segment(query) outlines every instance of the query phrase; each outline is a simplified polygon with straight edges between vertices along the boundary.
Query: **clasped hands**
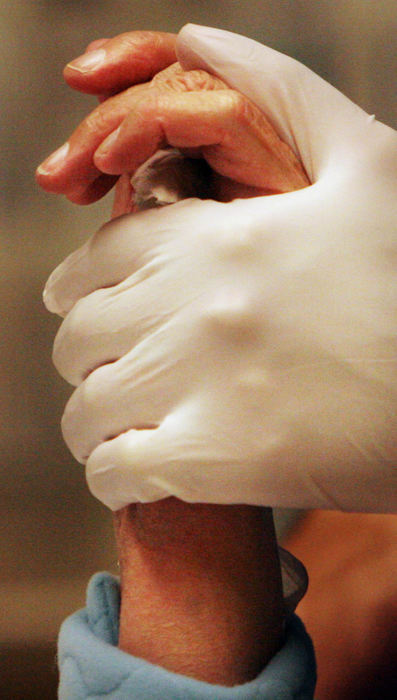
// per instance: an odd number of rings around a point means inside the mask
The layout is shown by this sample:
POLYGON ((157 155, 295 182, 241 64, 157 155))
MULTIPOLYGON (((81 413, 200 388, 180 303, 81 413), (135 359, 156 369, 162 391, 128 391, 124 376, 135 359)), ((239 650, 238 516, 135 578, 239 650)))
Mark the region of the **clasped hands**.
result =
POLYGON ((174 39, 168 35, 134 33, 94 45, 103 61, 89 72, 67 68, 67 81, 80 90, 107 95, 128 88, 103 102, 80 126, 59 153, 38 171, 39 184, 82 204, 94 201, 112 186, 120 174, 130 173, 165 142, 207 160, 214 173, 214 201, 189 200, 160 210, 136 213, 111 221, 57 269, 46 286, 46 304, 65 317, 53 349, 55 362, 63 377, 78 386, 66 408, 63 423, 64 436, 76 458, 87 464, 88 482, 93 493, 114 510, 134 501, 152 501, 171 495, 190 501, 387 511, 396 509, 395 480, 397 409, 396 348, 397 291, 393 255, 396 251, 397 134, 373 119, 300 64, 259 44, 226 32, 188 25, 177 38, 179 66, 167 68, 149 85, 128 86, 151 77, 175 60, 174 39), (292 193, 307 184, 305 169, 313 185, 292 193))

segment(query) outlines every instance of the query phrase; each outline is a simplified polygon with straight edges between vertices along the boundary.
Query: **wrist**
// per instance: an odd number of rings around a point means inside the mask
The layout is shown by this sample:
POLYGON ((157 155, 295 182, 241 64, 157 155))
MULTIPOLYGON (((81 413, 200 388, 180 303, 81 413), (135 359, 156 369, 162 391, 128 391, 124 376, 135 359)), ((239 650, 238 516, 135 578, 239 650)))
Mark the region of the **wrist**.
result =
POLYGON ((271 511, 249 506, 221 506, 201 504, 189 504, 171 498, 151 504, 136 504, 123 509, 116 514, 116 532, 120 559, 122 596, 119 645, 123 650, 171 670, 209 682, 231 685, 248 681, 255 677, 280 646, 282 633, 282 597, 280 572, 271 511))

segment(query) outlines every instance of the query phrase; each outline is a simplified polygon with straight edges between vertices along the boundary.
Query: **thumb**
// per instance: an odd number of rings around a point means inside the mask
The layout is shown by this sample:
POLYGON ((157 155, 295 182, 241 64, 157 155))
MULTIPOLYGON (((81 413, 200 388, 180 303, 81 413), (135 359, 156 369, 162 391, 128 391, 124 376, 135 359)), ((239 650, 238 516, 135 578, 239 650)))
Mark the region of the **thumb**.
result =
POLYGON ((268 118, 280 136, 295 152, 302 161, 312 182, 316 180, 324 166, 347 157, 363 139, 363 134, 373 119, 336 89, 310 70, 295 60, 255 41, 223 30, 188 24, 179 33, 177 41, 177 56, 183 67, 188 70, 201 68, 223 79, 233 88, 241 92, 254 102, 268 118))
POLYGON ((188 500, 187 495, 189 491, 180 487, 179 482, 184 481, 181 473, 183 458, 178 447, 178 431, 171 425, 172 421, 165 420, 159 427, 150 429, 131 429, 110 440, 104 442, 94 449, 86 463, 86 478, 91 493, 113 511, 135 502, 153 502, 173 495, 183 500, 188 500))

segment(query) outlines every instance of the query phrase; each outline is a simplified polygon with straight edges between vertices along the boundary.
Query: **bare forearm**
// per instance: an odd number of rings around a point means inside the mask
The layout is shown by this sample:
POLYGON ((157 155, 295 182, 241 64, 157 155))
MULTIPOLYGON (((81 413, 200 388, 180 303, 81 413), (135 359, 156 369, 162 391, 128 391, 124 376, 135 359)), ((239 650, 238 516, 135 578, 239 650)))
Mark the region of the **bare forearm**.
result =
POLYGON ((174 671, 213 683, 232 685, 245 682, 255 677, 280 646, 282 631, 282 605, 281 582, 271 511, 248 506, 225 506, 183 503, 173 497, 156 503, 132 505, 118 512, 115 520, 121 570, 122 596, 119 645, 123 650, 174 671))

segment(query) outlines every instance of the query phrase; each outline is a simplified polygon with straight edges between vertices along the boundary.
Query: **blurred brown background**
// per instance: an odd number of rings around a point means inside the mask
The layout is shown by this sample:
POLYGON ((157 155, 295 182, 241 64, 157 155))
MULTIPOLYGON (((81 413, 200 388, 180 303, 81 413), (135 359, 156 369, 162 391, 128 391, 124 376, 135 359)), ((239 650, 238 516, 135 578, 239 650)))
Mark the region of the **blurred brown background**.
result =
POLYGON ((83 604, 85 584, 92 573, 102 568, 116 571, 110 514, 86 492, 83 470, 69 455, 61 439, 59 421, 70 390, 56 374, 51 363, 51 344, 59 322, 45 311, 40 298, 44 282, 55 265, 109 217, 110 199, 88 208, 77 208, 64 199, 39 192, 33 180, 34 167, 63 141, 75 125, 95 103, 92 98, 72 93, 63 83, 61 73, 64 63, 82 53, 89 40, 133 29, 156 29, 176 31, 188 21, 225 28, 248 35, 300 59, 384 122, 397 128, 397 48, 397 0, 354 0, 331 2, 324 0, 170 0, 138 2, 134 0, 4 0, 0 5, 0 77, 1 81, 0 152, 1 174, 0 201, 1 250, 0 421, 0 568, 0 698, 45 700, 56 697, 55 640, 60 622, 70 612, 83 604))

